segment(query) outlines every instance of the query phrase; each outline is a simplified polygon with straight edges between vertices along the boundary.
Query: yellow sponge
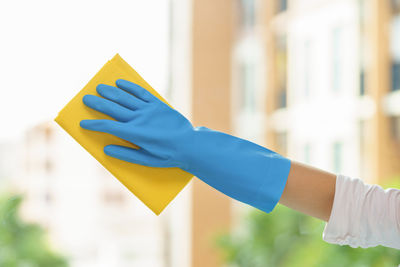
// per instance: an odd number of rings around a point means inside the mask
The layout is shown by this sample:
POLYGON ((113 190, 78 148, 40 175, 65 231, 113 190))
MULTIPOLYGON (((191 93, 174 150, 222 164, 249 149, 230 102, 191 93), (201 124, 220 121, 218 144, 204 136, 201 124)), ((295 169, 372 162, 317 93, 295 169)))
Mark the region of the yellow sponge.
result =
POLYGON ((87 94, 98 95, 96 91, 96 86, 101 83, 115 86, 116 79, 124 79, 135 83, 146 89, 161 100, 168 104, 138 73, 117 54, 109 61, 100 70, 88 83, 59 113, 55 121, 94 157, 112 174, 158 216, 168 204, 184 187, 190 180, 194 176, 178 168, 156 168, 143 166, 127 162, 110 157, 104 154, 103 147, 109 144, 113 144, 136 147, 131 143, 108 134, 85 130, 80 127, 79 122, 83 119, 110 119, 110 117, 89 108, 84 105, 82 101, 83 96, 87 94))

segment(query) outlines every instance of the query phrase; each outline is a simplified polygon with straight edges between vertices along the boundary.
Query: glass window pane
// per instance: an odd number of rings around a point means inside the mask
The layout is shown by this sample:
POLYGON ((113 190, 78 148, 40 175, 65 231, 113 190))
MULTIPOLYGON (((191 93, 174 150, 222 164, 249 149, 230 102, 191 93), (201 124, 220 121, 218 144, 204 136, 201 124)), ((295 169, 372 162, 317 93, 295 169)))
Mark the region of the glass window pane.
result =
POLYGON ((240 23, 242 28, 250 28, 254 26, 255 22, 255 0, 239 0, 239 11, 240 23))
POLYGON ((287 133, 285 132, 281 132, 283 133, 277 133, 276 136, 277 152, 284 156, 288 155, 287 154, 287 133))
POLYGON ((243 108, 248 111, 254 111, 255 109, 255 98, 256 88, 255 65, 252 63, 243 63, 240 67, 240 85, 242 93, 242 108, 243 108))
POLYGON ((303 149, 304 151, 303 150, 304 156, 304 163, 309 164, 311 164, 311 145, 312 144, 308 143, 306 144, 305 144, 303 149))
POLYGON ((310 40, 307 40, 304 45, 304 92, 304 96, 307 97, 310 95, 311 88, 311 81, 312 61, 312 44, 310 40))
POLYGON ((333 30, 332 35, 332 88, 335 92, 336 91, 340 90, 341 85, 342 81, 341 82, 342 77, 341 72, 342 66, 341 52, 342 30, 339 26, 333 30))
POLYGON ((400 116, 394 116, 390 118, 391 130, 392 138, 393 136, 394 140, 400 142, 400 116))
POLYGON ((341 142, 335 142, 333 145, 333 171, 336 173, 340 173, 342 170, 342 154, 343 146, 341 142))
POLYGON ((287 39, 285 35, 279 35, 275 37, 275 46, 276 50, 275 61, 275 65, 277 80, 277 85, 276 83, 277 91, 277 104, 278 108, 283 108, 287 106, 287 39))
POLYGON ((397 15, 392 18, 391 24, 390 49, 392 61, 391 66, 391 89, 392 91, 399 90, 400 88, 400 15, 397 15))
POLYGON ((277 0, 276 3, 276 12, 279 13, 286 11, 288 7, 288 0, 277 0))

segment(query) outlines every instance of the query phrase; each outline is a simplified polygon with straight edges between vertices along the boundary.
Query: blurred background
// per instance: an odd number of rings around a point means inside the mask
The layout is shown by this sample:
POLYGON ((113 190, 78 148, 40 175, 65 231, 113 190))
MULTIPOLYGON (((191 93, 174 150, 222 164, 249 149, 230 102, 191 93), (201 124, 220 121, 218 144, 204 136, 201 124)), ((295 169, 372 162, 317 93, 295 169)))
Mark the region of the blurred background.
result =
POLYGON ((195 178, 160 215, 156 216, 53 122, 57 113, 116 52, 129 63, 157 90, 197 126, 203 125, 254 141, 293 159, 333 172, 361 178, 367 182, 400 188, 400 0, 234 0, 60 1, 0 1, 0 72, 2 78, 0 104, 1 121, 0 142, 0 266, 71 266, 75 267, 126 266, 164 267, 265 266, 395 266, 400 263, 400 252, 387 248, 355 249, 326 244, 321 240, 324 223, 279 206, 270 214, 263 213, 230 199, 195 178))

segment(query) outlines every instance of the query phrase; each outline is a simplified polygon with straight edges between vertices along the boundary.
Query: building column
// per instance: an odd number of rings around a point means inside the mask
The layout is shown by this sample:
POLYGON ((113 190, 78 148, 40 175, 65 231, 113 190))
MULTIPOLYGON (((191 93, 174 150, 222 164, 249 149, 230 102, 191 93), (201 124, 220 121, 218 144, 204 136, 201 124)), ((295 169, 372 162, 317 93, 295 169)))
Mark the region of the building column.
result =
POLYGON ((390 14, 390 1, 371 0, 369 10, 370 14, 369 25, 367 25, 370 30, 369 35, 371 56, 367 68, 367 94, 371 96, 375 103, 376 110, 367 128, 369 140, 366 140, 369 145, 368 160, 371 167, 371 178, 373 183, 379 183, 391 175, 390 165, 391 157, 391 144, 393 141, 390 132, 389 118, 384 112, 383 101, 384 97, 389 93, 390 83, 390 61, 389 46, 390 14))
MULTIPOLYGON (((228 0, 215 1, 211 0, 193 0, 192 11, 192 27, 193 31, 192 36, 192 121, 195 126, 206 126, 213 129, 227 132, 231 132, 231 52, 233 37, 233 23, 232 14, 234 1, 228 0)), ((222 266, 214 245, 214 238, 219 229, 228 229, 231 217, 231 199, 197 179, 193 180, 192 210, 192 267, 206 267, 222 266)))

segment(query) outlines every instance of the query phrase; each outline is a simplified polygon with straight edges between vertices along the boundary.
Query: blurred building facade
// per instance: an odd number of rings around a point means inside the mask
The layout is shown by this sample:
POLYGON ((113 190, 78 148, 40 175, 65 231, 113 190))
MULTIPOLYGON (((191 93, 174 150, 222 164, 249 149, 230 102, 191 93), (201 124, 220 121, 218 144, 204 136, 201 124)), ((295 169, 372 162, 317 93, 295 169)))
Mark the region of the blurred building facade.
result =
POLYGON ((232 120, 236 134, 260 142, 293 159, 333 172, 362 178, 371 183, 382 182, 400 173, 399 118, 399 78, 398 57, 400 28, 399 23, 399 1, 357 0, 284 0, 268 1, 260 0, 242 1, 238 0, 233 10, 236 24, 233 46, 232 89, 234 111, 232 120))
MULTIPOLYGON (((31 222, 39 223, 48 231, 51 244, 67 256, 72 266, 80 267, 101 266, 170 266, 165 264, 169 256, 169 250, 170 230, 168 221, 169 216, 167 212, 158 218, 150 210, 137 199, 78 144, 69 136, 53 123, 44 123, 27 131, 25 140, 21 149, 24 160, 16 162, 23 162, 19 172, 20 178, 14 179, 14 186, 24 197, 22 212, 23 217, 31 222)), ((180 204, 174 206, 176 210, 180 208, 180 204)), ((181 228, 181 234, 185 234, 181 228)))
POLYGON ((359 107, 358 96, 358 75, 359 55, 358 42, 359 38, 358 1, 274 1, 266 1, 267 8, 275 12, 270 12, 266 27, 266 35, 270 39, 267 48, 267 56, 269 64, 267 96, 268 100, 267 122, 269 126, 267 143, 271 143, 277 150, 296 160, 334 172, 340 172, 355 176, 359 176, 358 170, 359 148, 357 131, 359 112, 364 111, 364 107, 359 107))

